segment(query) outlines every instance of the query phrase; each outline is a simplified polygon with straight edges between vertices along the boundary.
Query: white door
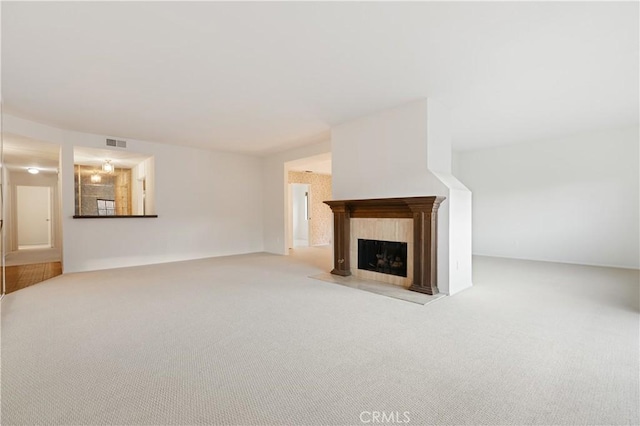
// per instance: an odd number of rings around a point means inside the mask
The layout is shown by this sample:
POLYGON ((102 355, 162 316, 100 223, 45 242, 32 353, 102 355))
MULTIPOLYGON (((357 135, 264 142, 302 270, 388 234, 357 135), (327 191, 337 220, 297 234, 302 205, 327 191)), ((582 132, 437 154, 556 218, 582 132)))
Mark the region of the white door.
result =
POLYGON ((18 248, 22 249, 51 247, 51 191, 50 187, 31 186, 17 186, 16 194, 17 198, 17 224, 18 248))
POLYGON ((302 247, 309 246, 309 221, 310 217, 309 206, 309 199, 310 189, 308 184, 301 184, 295 183, 291 185, 292 209, 292 223, 293 245, 295 247, 302 247))

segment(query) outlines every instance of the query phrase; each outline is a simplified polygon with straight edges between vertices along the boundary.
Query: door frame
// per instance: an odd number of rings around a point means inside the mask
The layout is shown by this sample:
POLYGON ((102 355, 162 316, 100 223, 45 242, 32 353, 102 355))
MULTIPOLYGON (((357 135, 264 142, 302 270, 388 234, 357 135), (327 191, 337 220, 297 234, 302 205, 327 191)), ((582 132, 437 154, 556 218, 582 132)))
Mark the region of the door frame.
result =
POLYGON ((289 249, 295 248, 295 241, 293 225, 294 218, 293 217, 293 208, 294 202, 293 189, 293 185, 301 185, 305 186, 307 195, 306 200, 306 219, 308 223, 307 226, 307 246, 311 246, 310 212, 311 204, 311 184, 306 183, 291 182, 293 183, 288 183, 288 202, 287 215, 288 219, 287 223, 288 245, 289 249))
POLYGON ((5 212, 8 215, 4 217, 5 237, 5 254, 18 250, 17 220, 17 186, 31 186, 48 187, 50 191, 51 202, 50 207, 51 248, 61 249, 61 239, 62 225, 60 221, 61 216, 59 211, 60 205, 59 195, 60 193, 59 188, 60 184, 57 174, 53 181, 51 177, 48 185, 44 182, 32 183, 23 179, 19 179, 11 178, 9 184, 5 189, 5 194, 9 198, 5 198, 5 212))
POLYGON ((16 248, 20 251, 19 218, 20 214, 19 209, 19 202, 18 204, 20 188, 26 187, 33 188, 42 188, 46 189, 47 199, 46 201, 47 205, 47 240, 46 244, 49 248, 53 248, 53 214, 54 216, 53 207, 53 187, 46 185, 23 185, 19 184, 15 186, 16 219, 15 222, 16 248))

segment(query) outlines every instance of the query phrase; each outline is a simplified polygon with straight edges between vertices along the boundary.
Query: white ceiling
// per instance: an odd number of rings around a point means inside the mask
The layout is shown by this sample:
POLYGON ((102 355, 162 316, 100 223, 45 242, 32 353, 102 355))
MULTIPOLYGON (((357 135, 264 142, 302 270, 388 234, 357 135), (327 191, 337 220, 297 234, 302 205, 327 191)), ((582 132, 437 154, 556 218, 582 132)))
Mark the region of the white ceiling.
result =
MULTIPOLYGON (((13 134, 3 133, 3 164, 10 170, 24 170, 31 167, 37 168, 42 172, 58 172, 60 149, 60 145, 41 141, 13 134)), ((117 168, 132 168, 151 156, 150 155, 128 151, 101 149, 81 147, 74 147, 74 164, 100 167, 107 159, 117 168)))
POLYGON ((327 153, 292 161, 287 163, 287 170, 299 172, 310 172, 319 174, 332 175, 332 162, 331 153, 327 153))
POLYGON ((3 164, 10 170, 15 170, 26 171, 27 168, 33 167, 38 169, 43 172, 57 173, 59 165, 59 161, 60 145, 39 141, 15 135, 5 133, 3 136, 3 164))
POLYGON ((2 94, 6 112, 60 127, 108 135, 250 153, 262 154, 328 137, 330 126, 423 97, 437 98, 451 108, 454 149, 467 149, 554 137, 585 131, 638 124, 639 63, 638 2, 400 2, 282 2, 2 2, 2 94))

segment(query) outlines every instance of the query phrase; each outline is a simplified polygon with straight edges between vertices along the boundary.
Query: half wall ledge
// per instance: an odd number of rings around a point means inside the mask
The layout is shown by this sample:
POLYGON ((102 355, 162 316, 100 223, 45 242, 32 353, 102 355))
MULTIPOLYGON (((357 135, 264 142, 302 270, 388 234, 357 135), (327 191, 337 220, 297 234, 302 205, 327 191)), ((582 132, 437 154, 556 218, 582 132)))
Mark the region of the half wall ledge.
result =
POLYGON ((334 214, 334 267, 331 273, 336 275, 345 276, 351 275, 350 260, 350 218, 382 218, 413 219, 414 248, 413 253, 413 282, 408 289, 431 295, 438 294, 437 279, 437 212, 440 205, 446 198, 442 196, 426 196, 424 197, 408 197, 375 199, 343 200, 324 201, 332 210, 334 214))
POLYGON ((108 219, 129 218, 158 218, 158 215, 74 215, 73 218, 76 219, 108 219))

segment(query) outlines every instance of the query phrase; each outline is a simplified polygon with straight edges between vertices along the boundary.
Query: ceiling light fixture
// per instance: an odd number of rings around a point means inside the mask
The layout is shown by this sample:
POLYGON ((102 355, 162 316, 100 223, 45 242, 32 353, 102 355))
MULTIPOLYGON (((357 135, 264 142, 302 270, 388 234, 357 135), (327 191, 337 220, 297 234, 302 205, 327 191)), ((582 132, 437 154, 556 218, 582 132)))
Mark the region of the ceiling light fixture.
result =
POLYGON ((31 174, 35 174, 34 175, 39 173, 39 169, 33 167, 29 167, 28 169, 27 167, 27 172, 31 174))
POLYGON ((114 167, 112 163, 111 165, 111 160, 105 160, 105 161, 102 165, 102 170, 107 173, 111 173, 114 171, 114 167))

